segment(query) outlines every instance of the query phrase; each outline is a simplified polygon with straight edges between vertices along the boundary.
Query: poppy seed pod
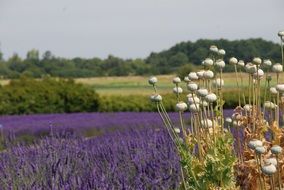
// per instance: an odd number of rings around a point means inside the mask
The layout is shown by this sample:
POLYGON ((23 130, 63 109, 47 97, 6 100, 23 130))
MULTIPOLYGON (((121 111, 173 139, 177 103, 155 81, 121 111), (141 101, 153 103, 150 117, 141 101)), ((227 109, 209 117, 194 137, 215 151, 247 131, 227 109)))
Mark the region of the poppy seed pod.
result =
POLYGON ((197 72, 196 73, 198 77, 198 78, 202 79, 205 71, 203 70, 197 72))
POLYGON ((275 174, 277 170, 276 167, 272 164, 267 164, 263 166, 262 167, 262 171, 265 175, 269 175, 270 176, 274 174, 274 172, 275 174))
POLYGON ((239 60, 237 64, 238 65, 242 67, 246 66, 245 65, 244 61, 243 60, 239 60))
POLYGON ((258 57, 254 58, 253 59, 253 63, 256 65, 260 65, 262 62, 262 60, 258 57))
POLYGON ((206 98, 206 102, 207 101, 210 103, 215 102, 217 100, 217 96, 213 93, 208 93, 210 94, 206 95, 205 100, 206 98))
POLYGON ((225 67, 225 62, 222 60, 220 59, 216 61, 215 65, 219 68, 220 68, 220 69, 225 67))
POLYGON ((267 66, 271 66, 272 64, 272 63, 269 59, 265 59, 263 62, 264 65, 267 66))
POLYGON ((214 77, 214 73, 210 70, 206 70, 208 71, 205 71, 203 75, 205 79, 212 79, 214 77))
POLYGON ((187 104, 183 102, 178 102, 176 105, 176 110, 178 111, 182 111, 182 112, 186 110, 187 108, 187 104))
POLYGON ((263 145, 262 141, 255 139, 254 139, 250 141, 249 140, 248 147, 254 150, 256 147, 263 146, 263 145))
POLYGON ((211 45, 209 49, 211 49, 209 50, 215 53, 218 53, 218 49, 217 46, 213 45, 211 45))
POLYGON ((156 95, 151 95, 150 98, 151 101, 156 102, 161 102, 162 100, 162 96, 158 94, 154 94, 156 95))
POLYGON ((202 102, 201 100, 199 104, 203 107, 207 107, 208 106, 208 102, 204 100, 202 100, 202 102))
POLYGON ((282 151, 282 147, 281 147, 278 145, 274 145, 271 147, 271 151, 273 154, 277 154, 276 155, 281 153, 282 151))
POLYGON ((158 82, 158 80, 155 76, 151 76, 153 77, 150 77, 148 81, 149 83, 149 84, 153 85, 158 82))
POLYGON ((190 82, 189 78, 187 77, 189 76, 185 76, 184 79, 185 82, 190 82))
POLYGON ((259 154, 264 154, 266 151, 265 147, 261 146, 259 146, 255 148, 256 153, 259 154))
POLYGON ((248 104, 247 104, 243 106, 244 110, 248 112, 252 110, 252 105, 248 104))
POLYGON ((197 96, 192 96, 194 97, 188 97, 188 103, 191 104, 199 104, 200 100, 197 96))
POLYGON ((269 158, 265 160, 265 164, 269 165, 267 164, 274 164, 272 165, 277 166, 277 159, 275 158, 269 158))
POLYGON ((179 128, 174 128, 175 133, 179 133, 178 134, 181 132, 179 128))
POLYGON ((255 65, 251 63, 247 63, 245 66, 245 68, 246 72, 250 74, 254 74, 257 70, 257 69, 256 65, 255 65))
POLYGON ((238 61, 235 57, 231 57, 229 60, 229 64, 234 65, 235 65, 239 62, 238 61))
POLYGON ((216 78, 218 79, 213 80, 213 86, 218 87, 216 88, 220 88, 224 86, 224 80, 219 78, 216 78))
POLYGON ((279 37, 282 38, 284 37, 284 31, 279 31, 278 34, 279 37))
POLYGON ((258 71, 253 74, 253 75, 255 79, 259 79, 263 78, 264 74, 264 73, 262 69, 258 69, 258 71))
POLYGON ((208 58, 207 57, 204 61, 204 65, 207 66, 212 66, 214 62, 213 61, 212 59, 208 58))
POLYGON ((226 53, 224 49, 220 49, 218 52, 218 54, 224 56, 226 53))
POLYGON ((197 94, 202 97, 206 97, 204 96, 208 95, 208 90, 204 88, 201 88, 197 90, 197 94))
POLYGON ((177 94, 181 94, 183 91, 184 90, 180 87, 174 87, 173 89, 173 93, 177 94))
POLYGON ((189 82, 187 86, 187 89, 192 92, 196 91, 198 89, 198 85, 197 84, 193 82, 189 82))
POLYGON ((272 71, 276 73, 281 73, 283 70, 283 66, 279 63, 277 63, 272 66, 272 71))
POLYGON ((200 108, 199 104, 190 104, 189 107, 190 112, 197 112, 201 109, 200 108))
POLYGON ((226 117, 225 120, 225 122, 230 123, 232 123, 232 119, 230 117, 226 117))
POLYGON ((271 94, 277 95, 278 93, 277 89, 275 87, 271 87, 269 90, 271 94))
POLYGON ((176 77, 173 79, 173 83, 176 84, 180 83, 181 81, 182 80, 178 77, 176 77))
POLYGON ((204 119, 202 120, 201 121, 201 127, 206 128, 208 127, 209 128, 213 127, 213 122, 209 119, 204 119))
POLYGON ((277 84, 276 86, 276 90, 281 93, 283 93, 284 91, 284 84, 277 84))
POLYGON ((269 110, 273 110, 277 108, 277 105, 273 103, 270 101, 265 101, 264 106, 264 107, 269 110))
POLYGON ((188 78, 191 80, 198 80, 198 76, 197 76, 196 72, 191 72, 188 74, 188 78))

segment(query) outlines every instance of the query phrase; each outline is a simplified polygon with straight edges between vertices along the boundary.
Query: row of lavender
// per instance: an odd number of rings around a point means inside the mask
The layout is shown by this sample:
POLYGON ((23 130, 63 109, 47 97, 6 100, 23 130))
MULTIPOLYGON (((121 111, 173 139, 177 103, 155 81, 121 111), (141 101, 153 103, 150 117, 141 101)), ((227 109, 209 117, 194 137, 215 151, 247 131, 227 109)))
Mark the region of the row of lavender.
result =
MULTIPOLYGON (((60 131, 73 130, 74 133, 65 136, 49 135, 37 140, 37 143, 29 145, 15 145, 4 150, 0 155, 0 185, 1 189, 177 189, 180 179, 180 170, 179 159, 167 133, 161 126, 161 122, 157 114, 149 113, 89 113, 87 114, 61 114, 45 115, 23 116, 9 116, 1 117, 1 120, 4 132, 13 131, 19 135, 27 131, 32 134, 36 134, 42 131, 60 131), (91 129, 98 129, 102 131, 102 134, 96 137, 88 138, 76 135, 78 132, 91 129)), ((173 113, 171 117, 177 121, 177 115, 173 113)))

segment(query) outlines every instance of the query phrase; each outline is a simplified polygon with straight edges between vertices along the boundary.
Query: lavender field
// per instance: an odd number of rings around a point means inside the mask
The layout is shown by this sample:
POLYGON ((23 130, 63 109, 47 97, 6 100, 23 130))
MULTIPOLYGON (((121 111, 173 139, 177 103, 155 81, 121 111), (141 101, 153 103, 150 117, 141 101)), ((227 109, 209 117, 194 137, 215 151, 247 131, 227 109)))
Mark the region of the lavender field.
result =
MULTIPOLYGON (((34 115, 20 116, 2 116, 0 119, 2 126, 2 151, 0 157, 0 185, 1 189, 120 189, 176 189, 180 182, 180 170, 179 159, 176 153, 172 142, 167 132, 162 126, 162 122, 157 113, 89 113, 67 114, 34 115)), ((174 113, 169 114, 175 123, 178 121, 178 115, 174 113)), ((230 114, 231 110, 227 110, 226 115, 230 114)))

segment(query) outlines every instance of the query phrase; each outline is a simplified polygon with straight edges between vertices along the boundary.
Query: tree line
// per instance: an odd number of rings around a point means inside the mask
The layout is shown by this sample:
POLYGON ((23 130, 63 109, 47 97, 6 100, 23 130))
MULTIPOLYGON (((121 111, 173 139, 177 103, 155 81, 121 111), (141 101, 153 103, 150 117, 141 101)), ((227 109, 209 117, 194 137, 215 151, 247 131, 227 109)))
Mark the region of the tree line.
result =
MULTIPOLYGON (((231 41, 223 39, 217 40, 212 40, 202 39, 195 42, 188 41, 179 43, 169 49, 159 52, 154 52, 144 59, 124 59, 110 55, 106 59, 94 58, 87 59, 78 57, 70 59, 58 57, 47 51, 40 55, 39 51, 35 49, 29 51, 24 59, 16 54, 13 55, 5 61, 0 51, 0 76, 3 78, 18 78, 23 75, 31 77, 40 78, 47 76, 75 78, 78 77, 116 76, 140 75, 161 74, 168 74, 176 72, 188 72, 193 70, 197 67, 201 65, 201 61, 208 55, 208 48, 212 45, 216 45, 221 48, 226 50, 225 60, 228 60, 232 56, 234 56, 245 61, 249 61, 254 57, 258 56, 265 59, 268 58, 275 62, 280 61, 281 57, 280 47, 278 44, 258 38, 257 39, 237 40, 231 41)), ((231 71, 232 69, 229 65, 225 71, 231 71)))

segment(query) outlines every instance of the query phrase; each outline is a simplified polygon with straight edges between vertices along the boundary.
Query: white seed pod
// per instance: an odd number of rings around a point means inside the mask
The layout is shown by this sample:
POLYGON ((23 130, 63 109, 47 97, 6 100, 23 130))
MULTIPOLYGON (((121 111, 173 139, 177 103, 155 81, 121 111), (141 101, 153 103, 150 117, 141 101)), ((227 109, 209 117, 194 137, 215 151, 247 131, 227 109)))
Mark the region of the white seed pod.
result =
POLYGON ((201 121, 201 127, 206 128, 208 127, 209 128, 213 127, 213 122, 209 119, 204 119, 202 120, 201 121))
POLYGON ((208 58, 207 57, 204 61, 204 65, 207 66, 212 66, 214 62, 213 61, 212 59, 208 58))
POLYGON ((196 91, 198 89, 198 85, 197 84, 193 82, 189 82, 187 86, 187 89, 192 92, 196 91))
POLYGON ((200 108, 199 104, 190 104, 189 107, 190 112, 197 112, 201 109, 200 108))
POLYGON ((272 63, 269 59, 265 59, 263 62, 264 65, 269 67, 273 64, 272 63))
POLYGON ((206 107, 209 105, 207 101, 206 100, 202 100, 202 102, 201 100, 199 104, 201 105, 199 106, 206 107))
POLYGON ((188 103, 191 104, 199 104, 200 103, 200 99, 196 96, 192 96, 194 97, 188 97, 188 103))
POLYGON ((277 84, 276 86, 276 90, 281 93, 284 93, 284 84, 277 84))
POLYGON ((208 95, 208 90, 204 88, 201 88, 197 90, 197 94, 202 97, 206 97, 204 96, 208 95))
POLYGON ((198 80, 198 77, 196 72, 191 72, 188 74, 188 78, 191 80, 198 80))
POLYGON ((238 61, 235 57, 231 57, 229 60, 229 64, 234 65, 235 65, 239 62, 238 61))
POLYGON ((206 95, 205 100, 206 98, 206 102, 207 101, 210 103, 215 102, 217 100, 217 96, 213 93, 208 93, 210 94, 206 95))
POLYGON ((230 117, 226 117, 225 120, 225 122, 230 123, 232 123, 232 119, 230 117))
POLYGON ((211 45, 209 49, 211 49, 209 50, 215 53, 218 53, 218 49, 217 46, 213 45, 211 45))
POLYGON ((173 89, 173 93, 177 94, 181 94, 183 91, 184 90, 180 87, 174 87, 173 89))
POLYGON ((184 80, 186 82, 190 82, 190 80, 187 75, 186 77, 185 75, 184 80))
POLYGON ((258 57, 254 58, 253 59, 253 63, 256 65, 260 65, 262 62, 262 60, 258 57))
POLYGON ((198 78, 202 79, 205 71, 203 70, 197 72, 196 73, 198 77, 198 78))
POLYGON ((262 79, 264 75, 264 73, 262 69, 258 69, 258 72, 255 72, 253 75, 255 79, 262 79))
POLYGON ((277 155, 278 154, 282 153, 282 147, 281 147, 278 145, 274 145, 271 147, 271 151, 272 153, 277 155))
POLYGON ((252 109, 252 105, 248 104, 247 104, 243 106, 244 110, 248 112, 250 112, 252 109))
POLYGON ((278 94, 278 92, 276 88, 274 87, 272 87, 269 89, 271 94, 276 95, 278 94))
POLYGON ((256 147, 264 146, 263 145, 262 141, 256 139, 252 139, 254 140, 249 141, 248 146, 250 148, 254 150, 256 147))
POLYGON ((210 70, 206 70, 208 71, 205 71, 203 76, 204 76, 205 79, 212 79, 214 77, 214 73, 210 70))
POLYGON ((234 127, 240 127, 241 126, 240 122, 234 120, 232 124, 234 127))
POLYGON ((279 37, 283 38, 284 36, 284 31, 279 31, 278 34, 279 37))
POLYGON ((153 85, 158 82, 158 80, 155 76, 151 76, 153 77, 150 77, 148 81, 149 83, 149 84, 153 85))
POLYGON ((247 63, 245 66, 245 69, 247 73, 252 74, 256 72, 257 70, 257 69, 256 65, 255 65, 251 63, 247 63))
POLYGON ((277 159, 275 158, 267 158, 269 159, 265 159, 265 164, 269 165, 267 164, 274 164, 272 165, 277 166, 277 159))
POLYGON ((178 102, 176 105, 176 110, 178 111, 182 111, 182 112, 186 110, 187 108, 187 104, 183 102, 178 102))
POLYGON ((255 152, 258 154, 263 154, 267 151, 266 150, 264 146, 259 146, 255 148, 255 152))
POLYGON ((239 66, 244 67, 245 65, 244 61, 243 60, 239 60, 237 64, 239 66))
POLYGON ((224 80, 219 78, 218 78, 214 80, 213 81, 213 86, 219 88, 223 87, 224 85, 224 80))
POLYGON ((272 71, 276 73, 281 73, 283 70, 283 66, 279 63, 277 63, 272 66, 272 71))
POLYGON ((265 175, 269 175, 270 176, 274 174, 274 172, 275 174, 277 170, 276 167, 272 164, 269 164, 262 166, 262 171, 265 175))
POLYGON ((217 67, 221 69, 225 67, 225 63, 222 59, 218 59, 215 64, 217 67))
POLYGON ((224 56, 226 53, 224 49, 219 49, 218 54, 224 56))
POLYGON ((182 80, 178 77, 176 77, 173 79, 173 83, 176 84, 180 83, 181 81, 182 80))
POLYGON ((278 106, 270 101, 265 101, 264 106, 266 109, 271 110, 275 110, 277 107, 278 106))
POLYGON ((236 113, 232 114, 233 121, 234 120, 238 121, 242 119, 242 117, 240 113, 236 113))
POLYGON ((158 94, 155 94, 150 96, 150 100, 154 102, 161 102, 162 100, 162 96, 158 94))
POLYGON ((181 132, 179 128, 174 128, 175 133, 179 134, 181 132))

